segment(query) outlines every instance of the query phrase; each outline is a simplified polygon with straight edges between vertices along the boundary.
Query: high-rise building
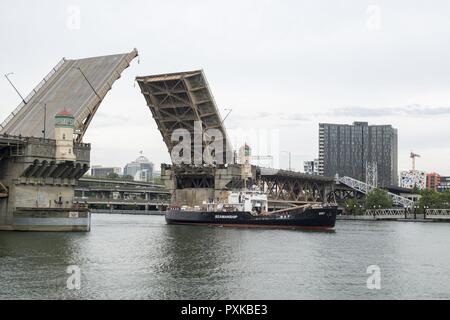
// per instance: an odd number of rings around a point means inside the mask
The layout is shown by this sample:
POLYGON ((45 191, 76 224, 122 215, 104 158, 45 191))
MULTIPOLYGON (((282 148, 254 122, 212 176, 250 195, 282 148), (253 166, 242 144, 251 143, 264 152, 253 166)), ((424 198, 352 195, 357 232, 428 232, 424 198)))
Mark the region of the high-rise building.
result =
POLYGON ((435 173, 428 173, 426 177, 426 188, 429 190, 433 190, 437 191, 440 184, 440 182, 441 178, 439 174, 435 173))
POLYGON ((376 167, 378 186, 394 186, 398 185, 398 135, 397 130, 390 125, 370 125, 366 122, 354 122, 353 125, 331 124, 319 123, 319 174, 327 176, 348 176, 365 182, 368 164, 371 168, 376 167))
POLYGON ((424 190, 426 187, 426 173, 422 171, 414 170, 411 170, 407 171, 402 171, 401 174, 401 187, 411 189, 416 188, 420 190, 424 190))
POLYGON ((134 177, 134 181, 147 182, 151 181, 151 179, 152 179, 150 174, 149 169, 143 169, 137 171, 134 177))
MULTIPOLYGON (((145 173, 145 178, 146 176, 147 181, 151 181, 153 177, 153 163, 152 163, 145 157, 141 155, 140 157, 139 157, 134 161, 127 164, 124 168, 124 175, 127 176, 131 176, 134 178, 138 172, 143 170, 147 170, 147 173, 145 173)), ((143 176, 142 172, 138 177, 142 177, 143 176)))
POLYGON ((442 192, 446 191, 450 191, 450 176, 441 176, 440 178, 440 182, 438 187, 438 191, 442 192))
POLYGON ((319 174, 319 159, 316 159, 312 161, 304 161, 304 172, 308 174, 312 174, 317 175, 319 174))

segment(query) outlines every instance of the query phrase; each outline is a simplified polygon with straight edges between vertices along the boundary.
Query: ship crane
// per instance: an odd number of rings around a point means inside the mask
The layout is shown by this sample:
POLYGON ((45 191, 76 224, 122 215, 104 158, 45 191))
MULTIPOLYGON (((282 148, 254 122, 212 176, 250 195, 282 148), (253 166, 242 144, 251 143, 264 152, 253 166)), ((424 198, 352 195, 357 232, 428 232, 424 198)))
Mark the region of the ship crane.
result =
POLYGON ((412 170, 415 171, 415 158, 420 157, 421 157, 420 155, 413 152, 410 153, 410 157, 412 160, 412 170))

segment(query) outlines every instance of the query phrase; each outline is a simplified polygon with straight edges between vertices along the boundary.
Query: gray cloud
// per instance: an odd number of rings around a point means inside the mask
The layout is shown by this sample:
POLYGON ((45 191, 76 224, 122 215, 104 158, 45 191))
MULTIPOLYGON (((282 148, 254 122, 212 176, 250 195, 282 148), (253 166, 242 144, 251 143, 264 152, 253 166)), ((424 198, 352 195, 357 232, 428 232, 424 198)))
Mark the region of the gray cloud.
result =
MULTIPOLYGON (((0 37, 2 41, 1 75, 13 71, 15 85, 23 92, 29 92, 61 57, 77 58, 126 52, 137 46, 140 53, 140 64, 133 62, 113 87, 94 118, 85 140, 93 144, 92 155, 94 162, 110 165, 124 163, 135 157, 135 150, 147 150, 154 162, 167 160, 167 151, 139 89, 132 86, 135 76, 199 69, 205 69, 218 105, 232 106, 233 111, 224 123, 229 128, 283 128, 291 137, 279 138, 296 145, 301 135, 301 149, 312 154, 317 150, 317 123, 321 120, 352 123, 349 119, 368 118, 380 123, 394 123, 402 136, 398 147, 406 151, 399 157, 400 167, 410 168, 409 150, 433 143, 440 144, 428 154, 430 170, 450 174, 448 159, 450 148, 445 140, 450 134, 450 128, 447 124, 450 113, 450 59, 450 41, 450 21, 444 13, 450 11, 450 1, 436 0, 431 4, 419 0, 377 1, 381 9, 380 30, 374 30, 366 25, 371 15, 367 11, 370 2, 353 0, 343 1, 328 0, 315 2, 303 0, 275 1, 154 1, 142 0, 130 1, 108 0, 47 1, 1 0, 0 5, 0 37), (68 10, 72 5, 80 7, 80 28, 72 28, 72 14, 68 10), (412 124, 427 122, 426 136, 419 134, 412 124), (42 42, 44 38, 58 39, 58 45, 42 42), (27 59, 27 53, 33 51, 33 59, 27 59), (407 105, 420 102, 424 105, 407 105)), ((19 102, 19 97, 4 78, 0 83, 0 90, 4 107, 0 107, 0 121, 6 118, 19 102)))
POLYGON ((244 115, 240 116, 237 122, 246 121, 262 121, 269 120, 281 125, 301 121, 309 121, 313 118, 326 116, 341 117, 367 117, 365 118, 378 117, 398 116, 407 117, 436 116, 450 115, 450 107, 444 107, 424 106, 417 104, 400 107, 381 107, 377 108, 360 106, 348 106, 333 108, 331 111, 322 113, 284 113, 262 112, 255 113, 254 115, 244 115))
POLYGON ((149 110, 148 113, 144 118, 141 113, 136 114, 131 111, 130 112, 121 114, 114 114, 103 112, 98 112, 93 119, 93 125, 97 128, 102 128, 117 127, 129 125, 134 127, 141 126, 148 126, 149 122, 154 123, 149 110))
POLYGON ((389 107, 373 108, 357 106, 349 106, 334 108, 330 113, 322 114, 315 114, 318 116, 323 115, 341 117, 374 117, 397 116, 408 116, 412 117, 423 116, 435 116, 450 115, 450 107, 439 107, 423 106, 415 104, 401 107, 389 107))
POLYGON ((286 113, 264 112, 258 112, 253 115, 245 115, 239 116, 239 120, 274 120, 295 121, 305 121, 309 120, 309 116, 308 114, 298 113, 286 113))

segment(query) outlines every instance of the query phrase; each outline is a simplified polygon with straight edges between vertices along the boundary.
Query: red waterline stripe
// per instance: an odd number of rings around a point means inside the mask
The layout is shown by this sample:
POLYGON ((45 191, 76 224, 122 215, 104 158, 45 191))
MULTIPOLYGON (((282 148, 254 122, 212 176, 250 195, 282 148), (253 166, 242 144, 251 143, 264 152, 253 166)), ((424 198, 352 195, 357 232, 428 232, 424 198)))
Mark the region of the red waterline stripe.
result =
POLYGON ((307 230, 326 231, 333 231, 334 227, 309 226, 294 226, 272 225, 261 225, 239 224, 219 224, 197 223, 174 222, 168 222, 168 224, 183 225, 198 226, 221 227, 226 227, 249 228, 253 228, 288 229, 303 229, 307 230))

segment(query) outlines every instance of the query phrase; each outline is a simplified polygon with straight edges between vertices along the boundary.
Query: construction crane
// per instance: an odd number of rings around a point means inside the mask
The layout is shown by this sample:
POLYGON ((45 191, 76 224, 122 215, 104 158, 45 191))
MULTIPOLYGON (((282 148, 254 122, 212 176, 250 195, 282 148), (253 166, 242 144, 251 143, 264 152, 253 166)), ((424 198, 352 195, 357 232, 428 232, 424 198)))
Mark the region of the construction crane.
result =
POLYGON ((410 157, 412 160, 412 170, 415 171, 415 158, 420 157, 422 157, 418 154, 416 154, 412 152, 410 153, 410 157))

